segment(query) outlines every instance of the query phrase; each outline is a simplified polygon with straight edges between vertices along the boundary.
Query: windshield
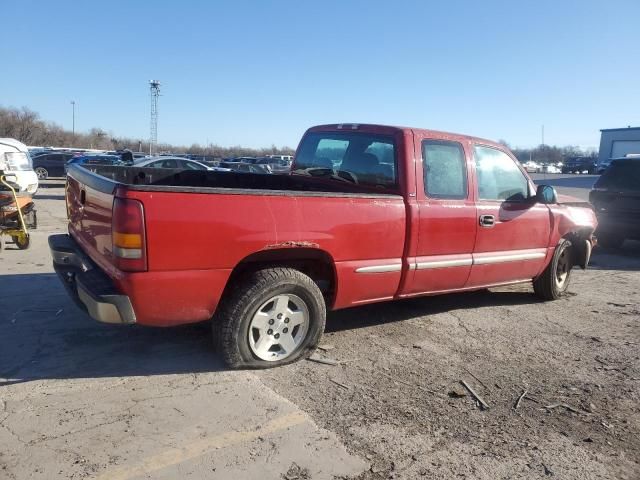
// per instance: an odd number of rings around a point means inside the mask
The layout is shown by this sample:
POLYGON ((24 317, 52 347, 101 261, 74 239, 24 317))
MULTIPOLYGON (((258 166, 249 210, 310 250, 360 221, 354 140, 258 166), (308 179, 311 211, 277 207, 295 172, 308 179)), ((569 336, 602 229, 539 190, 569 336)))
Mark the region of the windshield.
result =
POLYGON ((640 161, 628 160, 624 161, 614 161, 610 167, 605 171, 597 182, 595 186, 617 189, 640 191, 640 161))
POLYGON ((3 154, 4 159, 0 155, 0 169, 8 171, 15 171, 32 170, 32 164, 31 159, 28 153, 24 152, 7 152, 3 154))
POLYGON ((298 150, 293 172, 298 174, 330 178, 337 181, 350 182, 358 185, 389 189, 397 189, 396 147, 393 137, 355 132, 313 132, 305 135, 298 150))

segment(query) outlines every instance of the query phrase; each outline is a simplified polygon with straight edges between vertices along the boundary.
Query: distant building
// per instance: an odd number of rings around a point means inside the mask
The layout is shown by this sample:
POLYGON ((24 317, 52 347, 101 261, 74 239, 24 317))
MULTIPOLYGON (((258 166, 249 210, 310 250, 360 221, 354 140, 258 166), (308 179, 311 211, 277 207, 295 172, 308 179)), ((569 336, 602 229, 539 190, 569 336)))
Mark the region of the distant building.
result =
POLYGON ((601 129, 601 140, 597 165, 600 172, 608 166, 612 159, 623 158, 632 154, 640 154, 640 127, 629 127, 625 128, 601 129))

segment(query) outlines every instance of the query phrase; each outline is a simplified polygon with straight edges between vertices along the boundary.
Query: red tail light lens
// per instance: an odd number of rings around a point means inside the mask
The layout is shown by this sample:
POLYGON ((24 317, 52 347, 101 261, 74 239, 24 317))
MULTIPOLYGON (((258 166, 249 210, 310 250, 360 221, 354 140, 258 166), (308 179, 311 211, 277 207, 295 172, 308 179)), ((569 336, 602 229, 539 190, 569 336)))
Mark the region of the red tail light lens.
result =
POLYGON ((115 198, 113 203, 112 220, 112 248, 115 266, 121 270, 133 272, 147 270, 146 240, 145 233, 144 211, 143 204, 136 200, 129 199, 115 198))

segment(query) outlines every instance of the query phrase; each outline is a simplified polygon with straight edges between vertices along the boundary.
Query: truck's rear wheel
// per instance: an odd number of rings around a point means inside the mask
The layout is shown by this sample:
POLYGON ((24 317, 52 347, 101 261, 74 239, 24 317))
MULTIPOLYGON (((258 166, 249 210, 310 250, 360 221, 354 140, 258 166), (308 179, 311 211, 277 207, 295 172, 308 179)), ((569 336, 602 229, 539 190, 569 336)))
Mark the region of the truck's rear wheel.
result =
POLYGON ((233 286, 227 297, 223 298, 213 319, 214 340, 226 364, 233 368, 267 368, 290 363, 310 355, 318 343, 324 330, 326 315, 326 307, 321 291, 311 278, 297 270, 286 268, 272 268, 254 272, 233 286))
POLYGON ((571 273, 573 267, 572 252, 572 242, 564 238, 556 248, 553 258, 547 267, 541 275, 533 281, 533 285, 536 295, 545 300, 556 300, 564 294, 569 286, 571 273))

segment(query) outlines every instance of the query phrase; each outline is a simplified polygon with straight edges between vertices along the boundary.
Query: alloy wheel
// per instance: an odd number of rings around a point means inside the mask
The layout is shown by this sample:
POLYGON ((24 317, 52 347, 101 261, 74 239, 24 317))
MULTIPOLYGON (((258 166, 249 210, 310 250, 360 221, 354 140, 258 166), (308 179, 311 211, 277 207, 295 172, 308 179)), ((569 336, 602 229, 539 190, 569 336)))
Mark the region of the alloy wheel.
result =
POLYGON ((249 325, 248 338, 251 351, 258 358, 265 361, 273 361, 282 360, 288 357, 298 349, 305 339, 309 328, 309 311, 307 306, 301 298, 292 294, 283 294, 272 297, 258 308, 249 325))

